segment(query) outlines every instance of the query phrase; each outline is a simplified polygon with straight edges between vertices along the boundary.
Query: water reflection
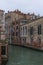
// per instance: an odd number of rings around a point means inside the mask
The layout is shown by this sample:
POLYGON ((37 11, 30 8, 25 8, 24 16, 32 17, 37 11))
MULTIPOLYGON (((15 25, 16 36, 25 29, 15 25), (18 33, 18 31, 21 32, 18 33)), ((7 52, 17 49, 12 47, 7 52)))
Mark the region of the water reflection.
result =
POLYGON ((43 65, 43 52, 36 51, 28 48, 26 48, 15 46, 9 46, 9 60, 7 64, 8 65, 43 65))

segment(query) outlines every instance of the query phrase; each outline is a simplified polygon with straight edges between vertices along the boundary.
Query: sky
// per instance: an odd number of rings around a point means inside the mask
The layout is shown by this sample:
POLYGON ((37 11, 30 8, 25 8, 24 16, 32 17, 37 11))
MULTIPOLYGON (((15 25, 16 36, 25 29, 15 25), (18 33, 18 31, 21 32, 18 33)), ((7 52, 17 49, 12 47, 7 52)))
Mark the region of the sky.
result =
POLYGON ((6 13, 9 9, 9 11, 14 11, 12 10, 18 9, 23 12, 26 13, 32 13, 39 14, 43 16, 43 0, 0 0, 0 9, 5 10, 6 13))

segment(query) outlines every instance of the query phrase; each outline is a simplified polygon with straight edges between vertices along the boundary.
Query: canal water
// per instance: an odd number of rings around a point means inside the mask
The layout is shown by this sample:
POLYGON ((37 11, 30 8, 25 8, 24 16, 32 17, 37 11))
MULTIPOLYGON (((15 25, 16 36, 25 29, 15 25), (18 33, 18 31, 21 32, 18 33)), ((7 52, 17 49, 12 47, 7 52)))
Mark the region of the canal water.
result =
POLYGON ((6 65, 43 65, 43 52, 37 51, 27 48, 25 48, 17 46, 9 46, 9 59, 6 65))

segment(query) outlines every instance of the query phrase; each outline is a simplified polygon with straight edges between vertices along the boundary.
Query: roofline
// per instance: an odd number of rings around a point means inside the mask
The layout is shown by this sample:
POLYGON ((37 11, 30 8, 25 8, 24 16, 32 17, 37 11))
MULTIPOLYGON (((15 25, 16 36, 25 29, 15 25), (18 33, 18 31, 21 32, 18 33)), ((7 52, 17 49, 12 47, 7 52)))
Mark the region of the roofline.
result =
MULTIPOLYGON (((32 23, 42 18, 43 18, 43 15, 42 17, 32 20, 30 20, 30 22, 25 24, 25 23, 19 26, 27 25, 26 24, 32 23)), ((29 21, 28 19, 27 21, 29 21)))

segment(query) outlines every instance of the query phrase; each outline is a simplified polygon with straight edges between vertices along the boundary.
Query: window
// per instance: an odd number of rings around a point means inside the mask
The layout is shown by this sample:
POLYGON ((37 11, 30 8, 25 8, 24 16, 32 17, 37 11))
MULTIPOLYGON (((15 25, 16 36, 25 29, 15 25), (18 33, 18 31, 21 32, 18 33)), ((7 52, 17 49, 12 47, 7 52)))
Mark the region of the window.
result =
POLYGON ((18 26, 16 26, 16 31, 18 28, 18 26))
POLYGON ((12 25, 15 25, 15 22, 13 21, 12 25))
POLYGON ((18 36, 18 32, 16 32, 16 36, 18 36))
POLYGON ((13 37, 14 36, 14 32, 12 32, 13 37))
POLYGON ((6 54, 6 46, 1 46, 1 54, 4 55, 6 54))
POLYGON ((41 34, 41 25, 38 25, 38 34, 41 34))
POLYGON ((26 38, 23 38, 24 45, 26 42, 26 38))
POLYGON ((21 29, 22 31, 22 28, 21 29))
POLYGON ((33 27, 30 27, 30 35, 33 35, 33 27))
POLYGON ((1 14, 1 17, 3 17, 3 14, 1 14))
POLYGON ((17 20, 16 23, 17 24, 18 24, 17 20))
POLYGON ((27 26, 25 26, 25 31, 27 35, 27 26))
POLYGON ((23 28, 23 36, 24 34, 24 26, 23 28))

